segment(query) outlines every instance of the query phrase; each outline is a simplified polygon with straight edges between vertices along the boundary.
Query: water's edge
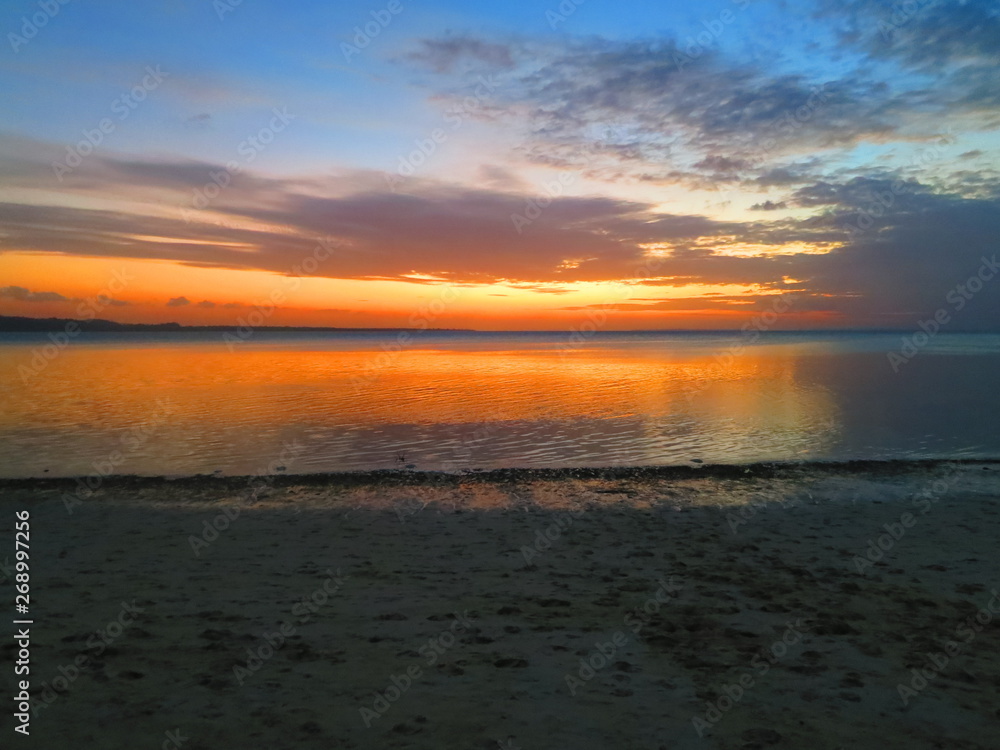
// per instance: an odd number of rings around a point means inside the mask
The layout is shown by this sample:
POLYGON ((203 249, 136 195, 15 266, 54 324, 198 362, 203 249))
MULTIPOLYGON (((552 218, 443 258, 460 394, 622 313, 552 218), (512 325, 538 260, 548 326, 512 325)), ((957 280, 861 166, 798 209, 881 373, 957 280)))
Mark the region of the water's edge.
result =
POLYGON ((502 483, 532 481, 558 481, 588 479, 624 480, 691 479, 792 478, 803 475, 830 474, 869 474, 889 476, 953 467, 981 466, 983 470, 1000 471, 1000 458, 977 459, 915 459, 765 462, 746 464, 664 465, 660 466, 552 468, 508 468, 456 473, 412 470, 380 470, 295 474, 278 474, 231 476, 204 474, 177 476, 111 475, 101 477, 99 482, 92 476, 37 478, 0 478, 0 491, 31 489, 57 490, 77 486, 89 479, 94 489, 141 489, 168 485, 178 488, 210 484, 221 489, 237 488, 256 482, 278 487, 301 485, 330 485, 347 487, 362 485, 404 486, 409 485, 436 485, 457 486, 469 483, 502 483))

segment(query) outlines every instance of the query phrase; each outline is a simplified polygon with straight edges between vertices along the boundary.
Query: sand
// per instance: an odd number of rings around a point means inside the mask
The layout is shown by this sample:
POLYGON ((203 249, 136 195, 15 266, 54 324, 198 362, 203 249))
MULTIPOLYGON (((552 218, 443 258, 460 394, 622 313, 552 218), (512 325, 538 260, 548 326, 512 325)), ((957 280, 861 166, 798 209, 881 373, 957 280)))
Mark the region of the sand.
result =
MULTIPOLYGON (((13 733, 9 699, 3 720, 4 747, 60 748, 506 748, 1000 748, 1000 558, 997 554, 1000 463, 962 462, 554 472, 505 472, 460 476, 407 473, 314 477, 279 476, 251 498, 242 479, 106 479, 91 497, 65 502, 71 481, 0 481, 0 512, 31 511, 31 677, 34 708, 28 739, 13 733)), ((4 684, 10 693, 16 644, 4 638, 4 684)), ((12 559, 13 542, 5 539, 0 554, 12 559)))

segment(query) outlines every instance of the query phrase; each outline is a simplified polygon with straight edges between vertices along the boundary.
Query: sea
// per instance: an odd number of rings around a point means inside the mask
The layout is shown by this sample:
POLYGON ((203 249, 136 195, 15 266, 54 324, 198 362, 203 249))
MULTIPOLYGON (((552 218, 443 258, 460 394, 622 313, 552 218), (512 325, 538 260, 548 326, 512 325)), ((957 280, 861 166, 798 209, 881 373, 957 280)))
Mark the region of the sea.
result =
POLYGON ((0 334, 0 478, 84 476, 309 473, 373 470, 464 472, 499 468, 603 467, 897 459, 1000 459, 1000 334, 942 333, 929 337, 880 332, 452 332, 285 332, 257 330, 242 338, 217 332, 85 333, 55 343, 48 334, 0 334))

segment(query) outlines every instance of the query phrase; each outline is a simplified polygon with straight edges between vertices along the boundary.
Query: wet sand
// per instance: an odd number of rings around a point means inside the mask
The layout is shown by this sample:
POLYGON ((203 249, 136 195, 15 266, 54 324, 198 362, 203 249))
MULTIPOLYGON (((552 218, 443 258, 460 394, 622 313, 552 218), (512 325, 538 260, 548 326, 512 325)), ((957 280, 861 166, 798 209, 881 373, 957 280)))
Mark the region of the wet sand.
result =
MULTIPOLYGON (((106 479, 91 497, 76 497, 70 480, 0 481, 0 512, 31 511, 31 679, 34 707, 29 739, 15 734, 11 746, 46 748, 511 748, 996 748, 1000 713, 1000 555, 1000 463, 967 462, 729 467, 592 471, 504 472, 459 476, 406 473, 248 479, 106 479)), ((4 684, 11 691, 15 644, 3 642, 4 684)), ((13 560, 12 522, 0 556, 13 560)), ((3 732, 13 732, 8 700, 3 732)), ((12 582, 4 572, 3 590, 13 598, 12 582)))

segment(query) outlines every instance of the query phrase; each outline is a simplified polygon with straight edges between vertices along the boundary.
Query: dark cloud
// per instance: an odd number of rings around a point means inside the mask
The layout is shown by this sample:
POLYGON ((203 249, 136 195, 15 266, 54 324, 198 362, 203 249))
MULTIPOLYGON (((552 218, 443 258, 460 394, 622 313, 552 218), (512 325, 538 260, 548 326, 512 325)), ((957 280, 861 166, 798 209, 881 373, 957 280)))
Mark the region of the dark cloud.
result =
POLYGON ((917 197, 933 196, 935 191, 913 178, 903 179, 889 175, 875 175, 857 177, 844 182, 832 182, 822 181, 799 189, 792 193, 791 202, 795 205, 805 207, 828 206, 837 206, 842 209, 857 210, 864 206, 883 205, 883 210, 890 208, 897 211, 902 207, 912 205, 917 197))
POLYGON ((922 97, 913 96, 914 105, 931 106, 943 115, 950 110, 981 115, 995 127, 996 108, 1000 105, 1000 89, 996 84, 996 71, 1000 61, 1000 6, 993 0, 915 0, 905 3, 885 3, 880 0, 819 0, 818 18, 833 24, 843 47, 861 52, 874 61, 887 61, 900 65, 901 72, 921 74, 931 83, 922 97))
POLYGON ((916 0, 889 4, 879 0, 820 0, 818 17, 839 22, 837 29, 844 44, 859 48, 873 57, 898 59, 909 67, 937 72, 945 65, 1000 64, 1000 7, 992 0, 916 0))
POLYGON ((505 69, 513 66, 514 61, 511 49, 507 44, 489 42, 467 36, 459 36, 420 40, 418 50, 406 55, 406 59, 427 67, 437 73, 450 73, 461 67, 462 63, 471 64, 484 64, 491 68, 505 69))
MULTIPOLYGON (((699 215, 665 213, 648 204, 605 197, 559 197, 539 209, 535 193, 468 188, 426 180, 410 180, 405 191, 388 191, 383 173, 353 172, 305 182, 250 175, 221 192, 207 213, 188 208, 189 218, 75 207, 1 203, 0 219, 10 245, 33 251, 92 256, 97 246, 104 256, 170 260, 195 266, 252 269, 288 274, 314 253, 321 238, 334 249, 312 275, 348 279, 386 279, 432 285, 443 280, 453 284, 497 283, 544 292, 559 292, 561 283, 623 280, 639 289, 696 284, 743 285, 751 296, 767 289, 793 295, 798 308, 886 324, 915 319, 942 306, 948 290, 978 268, 982 255, 991 256, 1000 232, 1000 192, 984 180, 981 197, 971 198, 897 173, 877 172, 846 178, 835 175, 796 187, 784 202, 788 208, 809 209, 809 216, 731 222, 699 215), (828 251, 811 253, 786 250, 791 242, 828 251), (518 233, 512 216, 530 217, 518 233), (659 258, 649 255, 650 246, 667 250, 659 258), (740 254, 746 246, 759 248, 753 254, 740 254)), ((81 194, 119 193, 126 187, 135 195, 175 196, 179 208, 189 199, 190 181, 219 168, 215 164, 130 162, 96 155, 79 172, 81 194)), ((996 286, 969 307, 963 326, 999 325, 996 286)), ((756 206, 765 214, 780 207, 783 201, 765 201, 756 206)), ((176 297, 169 305, 192 304, 186 297, 176 297)), ((31 170, 22 170, 23 180, 31 181, 31 170)), ((715 305, 738 301, 715 298, 715 305)))
POLYGON ((805 185, 821 177, 819 153, 850 149, 862 143, 930 141, 951 128, 970 124, 991 129, 1000 126, 1000 88, 995 84, 1000 35, 997 5, 977 0, 886 5, 874 0, 819 0, 818 19, 833 28, 835 44, 816 42, 813 54, 825 54, 831 65, 803 66, 800 73, 764 60, 727 56, 716 46, 692 57, 677 40, 536 39, 499 42, 468 36, 423 40, 417 55, 438 75, 428 84, 437 100, 466 96, 469 77, 455 68, 455 60, 474 57, 482 66, 503 72, 504 85, 495 92, 496 105, 488 115, 524 132, 520 154, 529 161, 551 167, 579 169, 609 181, 631 180, 681 184, 704 190, 729 182, 749 187, 805 185), (891 21, 904 5, 917 11, 891 21), (879 25, 884 21, 895 23, 891 34, 879 25))
POLYGON ((103 294, 97 296, 98 302, 103 305, 117 307, 122 307, 132 305, 130 302, 109 297, 103 294))
POLYGON ((211 114, 207 113, 200 113, 186 119, 184 123, 186 127, 201 130, 207 129, 210 125, 212 120, 211 114))
MULTIPOLYGON (((748 295, 738 297, 719 295, 700 297, 642 299, 636 298, 616 303, 612 306, 605 304, 597 304, 559 308, 568 311, 575 311, 597 309, 605 310, 612 309, 618 312, 690 311, 725 311, 754 312, 772 310, 778 296, 772 295, 748 295)), ((783 297, 787 303, 790 298, 785 294, 783 297)), ((793 305, 789 303, 789 309, 794 309, 793 305)))
POLYGON ((730 173, 745 170, 751 166, 750 162, 744 159, 733 158, 724 156, 709 156, 694 164, 694 168, 707 171, 715 172, 730 173))
POLYGON ((13 299, 22 302, 61 302, 74 301, 58 293, 45 291, 41 292, 34 292, 26 288, 18 286, 8 286, 4 287, 0 287, 0 298, 4 298, 13 299))
MULTIPOLYGON (((647 260, 641 244, 669 242, 681 248, 702 238, 746 232, 742 224, 714 221, 703 216, 662 214, 641 203, 598 197, 564 197, 554 200, 534 218, 536 195, 463 188, 431 182, 415 183, 407 193, 386 191, 384 176, 356 175, 330 178, 329 187, 340 195, 325 197, 314 188, 304 193, 296 181, 262 180, 252 177, 223 191, 212 205, 212 214, 187 208, 186 221, 166 217, 63 206, 0 204, 0 216, 10 243, 28 250, 88 255, 98 246, 106 256, 172 260, 192 265, 267 270, 287 274, 313 254, 319 239, 330 238, 339 247, 314 273, 335 278, 390 278, 416 283, 435 283, 434 278, 463 283, 506 281, 529 283, 591 281, 634 276, 647 260), (344 180, 381 187, 343 194, 344 180), (221 225, 213 214, 228 214, 232 220, 221 225), (531 216, 519 231, 514 218, 531 216), (248 228, 246 220, 253 220, 260 228, 248 228)), ((184 174, 188 180, 212 170, 215 165, 120 163, 95 155, 91 172, 81 168, 79 177, 95 190, 118 191, 127 185, 133 194, 177 195, 179 214, 190 189, 178 180, 184 174)))
POLYGON ((166 304, 167 307, 179 307, 186 306, 191 304, 189 300, 185 297, 182 296, 180 297, 171 298, 166 304))
POLYGON ((785 187, 810 183, 820 178, 822 171, 817 159, 809 159, 800 162, 773 167, 762 171, 753 181, 758 185, 764 187, 785 187))
MULTIPOLYGON (((852 145, 868 139, 881 139, 899 131, 907 104, 905 97, 893 96, 888 83, 863 75, 848 74, 833 80, 788 73, 778 74, 761 64, 724 59, 718 52, 707 52, 692 61, 674 41, 617 41, 590 38, 584 42, 569 40, 560 45, 535 43, 523 65, 515 58, 494 97, 511 112, 530 113, 523 153, 531 160, 551 166, 577 167, 611 161, 655 180, 689 180, 700 174, 716 179, 750 178, 789 155, 852 145), (679 152, 699 154, 688 165, 676 158, 679 152), (673 162, 671 169, 661 169, 664 162, 673 162)), ((461 81, 439 66, 443 90, 454 90, 461 81)))

